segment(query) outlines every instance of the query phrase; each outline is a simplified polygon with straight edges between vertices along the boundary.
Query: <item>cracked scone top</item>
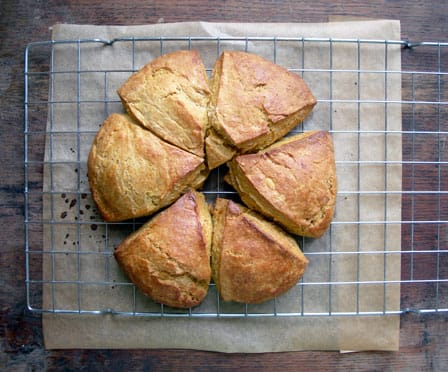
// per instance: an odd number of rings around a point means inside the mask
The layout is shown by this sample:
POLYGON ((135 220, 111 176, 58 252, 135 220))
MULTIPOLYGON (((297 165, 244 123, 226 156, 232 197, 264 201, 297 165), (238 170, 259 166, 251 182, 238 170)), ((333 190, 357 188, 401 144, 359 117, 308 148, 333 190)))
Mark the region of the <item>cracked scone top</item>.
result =
POLYGON ((198 156, 204 157, 204 146, 205 134, 208 124, 208 116, 207 112, 210 96, 210 92, 205 68, 198 52, 194 50, 182 50, 163 55, 153 60, 131 76, 117 91, 127 112, 144 126, 166 141, 198 156))
POLYGON ((103 218, 107 221, 119 221, 149 215, 170 204, 190 188, 197 189, 204 181, 207 175, 204 159, 174 146, 164 141, 139 125, 130 117, 126 115, 113 113, 106 119, 97 134, 90 150, 88 161, 88 179, 93 198, 103 218))
POLYGON ((217 198, 213 213, 213 221, 214 227, 212 247, 212 276, 222 299, 226 301, 235 301, 245 303, 260 303, 271 299, 285 292, 295 285, 304 273, 308 262, 297 243, 292 237, 276 225, 266 220, 256 213, 239 204, 227 199, 217 198))
POLYGON ((175 308, 187 308, 198 305, 206 296, 211 276, 210 259, 212 232, 212 222, 209 210, 203 194, 195 191, 189 191, 169 207, 157 215, 135 232, 128 237, 116 248, 114 255, 120 266, 130 279, 142 292, 155 301, 175 308))
POLYGON ((229 172, 225 179, 235 188, 246 205, 281 224, 285 229, 294 234, 310 237, 321 237, 330 224, 333 216, 336 199, 337 186, 336 169, 334 155, 333 141, 329 133, 325 131, 312 131, 286 138, 257 153, 237 156, 229 164, 229 172))
POLYGON ((215 64, 211 80, 210 127, 206 141, 206 151, 209 169, 213 169, 229 160, 236 154, 257 151, 270 145, 283 136, 305 119, 316 104, 316 99, 300 76, 278 65, 255 54, 238 51, 224 51, 215 64))

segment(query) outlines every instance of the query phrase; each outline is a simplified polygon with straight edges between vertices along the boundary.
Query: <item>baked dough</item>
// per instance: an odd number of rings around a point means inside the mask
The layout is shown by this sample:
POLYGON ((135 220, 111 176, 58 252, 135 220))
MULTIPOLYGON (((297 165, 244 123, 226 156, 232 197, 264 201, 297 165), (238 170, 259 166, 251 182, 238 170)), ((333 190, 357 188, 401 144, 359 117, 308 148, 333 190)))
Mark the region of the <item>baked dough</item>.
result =
POLYGON ((285 135, 306 118, 316 104, 316 99, 300 76, 287 70, 280 66, 257 55, 239 51, 224 51, 216 62, 212 73, 211 86, 212 95, 210 109, 210 123, 213 130, 212 135, 218 134, 223 140, 220 144, 215 140, 206 141, 206 152, 208 160, 208 167, 212 169, 230 160, 232 152, 244 153, 256 151, 266 147, 285 135), (216 146, 222 148, 217 151, 216 146))
POLYGON ((210 254, 212 235, 212 222, 209 210, 203 194, 194 191, 190 191, 185 194, 172 205, 157 215, 126 239, 116 248, 114 255, 120 266, 134 284, 144 293, 155 301, 175 308, 188 308, 198 305, 206 297, 211 276, 210 259, 210 254))
POLYGON ((153 60, 131 76, 117 91, 127 111, 138 120, 141 124, 166 141, 200 157, 204 157, 204 140, 208 122, 207 109, 210 97, 210 92, 205 68, 198 52, 194 50, 188 51, 178 51, 164 55, 153 60))
POLYGON ((237 152, 237 150, 231 146, 227 144, 224 140, 214 129, 210 128, 207 136, 205 141, 206 145, 206 159, 208 168, 211 170, 221 165, 234 156, 237 152))
POLYGON ((133 121, 129 116, 114 113, 107 118, 98 132, 95 138, 89 154, 88 163, 88 176, 93 198, 96 203, 101 214, 106 221, 119 221, 149 215, 173 202, 190 188, 196 189, 202 185, 207 175, 204 159, 185 151, 162 140, 133 121))
POLYGON ((321 237, 328 227, 333 217, 336 198, 337 186, 336 169, 334 155, 333 142, 329 133, 325 131, 312 131, 286 138, 255 154, 240 155, 233 159, 229 164, 230 171, 226 177, 227 181, 233 185, 246 205, 281 224, 285 229, 292 233, 309 237, 321 237))
POLYGON ((119 221, 151 215, 167 207, 121 243, 114 253, 117 262, 133 283, 144 293, 155 301, 175 308, 188 308, 199 305, 206 295, 212 277, 222 300, 246 303, 259 303, 272 299, 293 287, 303 275, 308 263, 295 239, 280 226, 295 234, 319 238, 328 227, 333 217, 337 186, 333 144, 328 132, 314 131, 279 140, 308 116, 317 101, 301 77, 257 55, 238 51, 224 51, 215 64, 209 86, 205 69, 198 53, 194 50, 169 53, 153 60, 133 75, 117 90, 127 114, 111 114, 104 122, 93 141, 88 160, 88 176, 93 199, 105 221, 119 221), (194 190, 202 186, 210 170, 227 162, 229 169, 226 180, 233 185, 248 207, 218 197, 211 216, 204 195, 194 190), (277 221, 278 225, 264 217, 277 221))
POLYGON ((213 219, 214 227, 212 247, 212 276, 222 300, 246 303, 260 303, 276 297, 294 286, 304 273, 308 262, 295 240, 291 236, 274 224, 265 220, 261 216, 234 202, 226 199, 218 198, 213 211, 213 219))

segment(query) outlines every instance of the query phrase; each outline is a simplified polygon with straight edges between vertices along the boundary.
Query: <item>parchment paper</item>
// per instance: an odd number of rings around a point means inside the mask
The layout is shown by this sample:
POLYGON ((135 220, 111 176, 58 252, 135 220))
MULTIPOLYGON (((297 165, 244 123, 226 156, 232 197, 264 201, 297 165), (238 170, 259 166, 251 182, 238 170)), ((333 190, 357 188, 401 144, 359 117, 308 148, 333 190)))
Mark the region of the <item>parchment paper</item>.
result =
MULTIPOLYGON (((234 43, 201 41, 190 45, 200 52, 206 66, 210 69, 222 48, 245 49, 264 56, 288 68, 303 67, 303 77, 320 101, 302 129, 329 129, 333 130, 339 187, 335 218, 330 230, 320 239, 298 240, 311 261, 303 283, 277 301, 279 309, 300 309, 307 313, 377 312, 399 310, 400 294, 400 260, 401 236, 400 224, 380 222, 401 220, 401 194, 384 191, 401 191, 401 135, 401 110, 399 105, 383 101, 399 101, 401 97, 400 50, 399 46, 343 44, 308 43, 304 52, 300 43, 278 42, 276 55, 266 42, 234 43), (384 70, 396 71, 385 75, 384 70)), ((151 303, 129 288, 99 285, 102 281, 121 282, 126 280, 111 256, 114 247, 130 232, 129 225, 102 225, 90 197, 86 173, 86 161, 91 142, 100 124, 109 113, 123 111, 115 90, 131 73, 162 52, 188 48, 191 41, 180 42, 166 40, 161 48, 142 42, 116 42, 111 46, 96 44, 55 45, 53 52, 54 75, 51 85, 52 101, 49 111, 45 160, 44 199, 44 221, 52 221, 44 226, 44 250, 52 253, 44 255, 43 272, 43 307, 50 310, 99 310, 132 311, 133 307, 147 309, 151 303)), ((162 318, 130 317, 107 314, 89 315, 43 313, 45 348, 184 348, 231 352, 262 352, 304 350, 397 350, 399 346, 399 315, 326 316, 241 318, 162 318)), ((100 38, 107 39, 134 36, 250 36, 319 37, 400 40, 399 21, 363 21, 314 24, 222 24, 204 22, 134 26, 57 25, 53 27, 53 40, 100 38)), ((216 301, 216 293, 212 288, 203 308, 216 301)))

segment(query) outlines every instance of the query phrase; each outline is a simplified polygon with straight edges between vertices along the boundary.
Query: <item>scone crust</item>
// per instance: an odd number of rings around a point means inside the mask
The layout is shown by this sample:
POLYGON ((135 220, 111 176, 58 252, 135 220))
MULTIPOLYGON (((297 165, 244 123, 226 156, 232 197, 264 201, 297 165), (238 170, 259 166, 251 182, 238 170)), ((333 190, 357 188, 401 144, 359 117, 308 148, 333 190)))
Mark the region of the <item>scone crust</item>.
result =
POLYGON ((283 293, 295 285, 302 276, 306 268, 308 261, 293 238, 277 226, 239 204, 229 200, 217 198, 213 214, 214 230, 212 248, 212 277, 223 300, 247 303, 260 303, 271 299, 283 293))
POLYGON ((107 118, 98 132, 91 147, 88 160, 88 176, 93 198, 101 214, 106 221, 119 221, 149 215, 170 204, 190 188, 196 189, 205 181, 206 171, 203 158, 197 156, 180 149, 160 139, 149 131, 141 127, 128 116, 114 113, 107 118))
POLYGON ((332 139, 329 133, 325 131, 313 131, 286 138, 258 153, 238 156, 229 163, 230 170, 227 180, 236 188, 245 204, 279 223, 287 230, 292 233, 304 236, 316 238, 322 236, 330 224, 333 217, 337 190, 337 182, 333 143, 332 139))
POLYGON ((227 144, 219 134, 213 129, 209 129, 208 134, 205 141, 206 149, 206 160, 208 169, 214 169, 232 159, 234 155, 236 155, 237 151, 235 148, 227 144))
POLYGON ((193 191, 189 191, 168 208, 161 212, 122 242, 115 250, 114 255, 120 266, 130 279, 142 292, 155 301, 175 308, 186 308, 197 306, 206 296, 211 276, 210 259, 212 224, 210 213, 203 194, 193 191))
POLYGON ((182 50, 163 55, 153 60, 131 76, 117 91, 128 113, 137 119, 140 123, 163 139, 175 145, 200 157, 204 157, 204 143, 208 122, 208 116, 207 109, 210 97, 210 92, 205 68, 198 52, 194 50, 182 50))
MULTIPOLYGON (((241 153, 259 150, 271 144, 283 136, 305 119, 315 105, 317 101, 301 77, 272 62, 254 54, 237 51, 224 51, 215 64, 211 81, 212 94, 210 116, 211 126, 230 146, 234 146, 241 153)), ((224 159, 224 162, 231 159, 224 159)))

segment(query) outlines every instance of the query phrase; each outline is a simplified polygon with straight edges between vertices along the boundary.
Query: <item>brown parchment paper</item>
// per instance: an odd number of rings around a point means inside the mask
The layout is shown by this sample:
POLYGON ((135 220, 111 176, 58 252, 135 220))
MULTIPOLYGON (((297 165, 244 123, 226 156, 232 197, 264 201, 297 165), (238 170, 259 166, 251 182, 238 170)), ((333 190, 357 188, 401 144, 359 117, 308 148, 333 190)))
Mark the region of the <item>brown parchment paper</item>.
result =
MULTIPOLYGON (((401 224, 392 222, 401 220, 401 110, 399 104, 385 103, 401 99, 400 47, 381 44, 332 44, 308 43, 304 54, 300 44, 278 41, 276 62, 288 68, 304 67, 304 77, 320 102, 304 124, 304 129, 331 129, 333 133, 339 185, 335 219, 329 232, 321 239, 304 241, 304 250, 311 262, 303 280, 307 283, 321 283, 293 290, 279 300, 277 305, 297 310, 297 303, 302 303, 305 313, 379 312, 399 310, 400 255, 393 252, 401 249, 401 224), (394 71, 385 76, 384 70, 394 71)), ((111 46, 96 44, 81 45, 83 39, 97 38, 108 39, 133 36, 179 37, 190 36, 256 36, 344 38, 400 40, 400 26, 397 20, 308 24, 246 24, 201 22, 134 26, 54 25, 52 35, 55 40, 80 39, 79 44, 55 45, 52 56, 54 72, 51 84, 52 104, 49 109, 44 177, 44 221, 52 221, 44 226, 44 251, 48 251, 43 260, 43 308, 51 310, 99 310, 132 311, 133 306, 140 308, 151 306, 145 299, 126 288, 98 285, 101 281, 127 281, 109 253, 129 232, 126 226, 94 224, 99 220, 89 195, 86 167, 88 152, 99 125, 108 113, 123 111, 115 90, 131 73, 161 53, 160 48, 143 43, 116 42, 111 46)), ((46 348, 184 348, 231 352, 263 352, 305 350, 397 350, 399 346, 399 315, 325 316, 240 318, 164 318, 130 317, 107 314, 61 314, 43 313, 43 329, 46 348)), ((210 69, 222 48, 246 48, 273 60, 273 48, 264 42, 230 43, 200 41, 192 45, 200 52, 206 66, 210 69)), ((163 53, 189 47, 189 42, 168 41, 163 44, 163 53)), ((208 307, 216 294, 211 290, 203 306, 208 307)))

